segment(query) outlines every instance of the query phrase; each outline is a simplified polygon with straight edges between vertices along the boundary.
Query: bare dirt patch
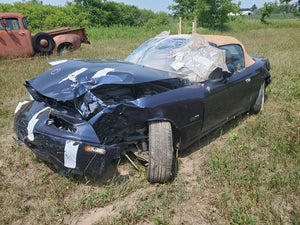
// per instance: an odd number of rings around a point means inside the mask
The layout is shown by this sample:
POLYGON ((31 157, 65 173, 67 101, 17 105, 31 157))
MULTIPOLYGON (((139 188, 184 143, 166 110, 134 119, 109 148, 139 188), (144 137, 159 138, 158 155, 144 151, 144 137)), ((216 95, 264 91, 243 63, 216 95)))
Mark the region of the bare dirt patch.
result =
POLYGON ((132 193, 127 196, 122 200, 117 200, 110 204, 104 207, 102 207, 96 208, 85 213, 81 216, 77 217, 72 220, 70 224, 73 225, 84 225, 93 224, 106 218, 109 216, 117 216, 121 210, 121 209, 125 207, 125 206, 130 209, 130 208, 134 207, 136 201, 142 194, 144 195, 148 193, 154 192, 155 188, 154 186, 149 186, 148 188, 144 189, 140 189, 135 192, 132 193))
MULTIPOLYGON (((211 224, 207 221, 224 221, 219 215, 216 208, 214 206, 218 200, 218 194, 213 189, 205 188, 205 181, 201 177, 204 173, 201 168, 211 148, 214 148, 215 145, 222 145, 224 140, 219 137, 219 131, 218 131, 211 135, 203 138, 188 149, 179 153, 179 166, 178 175, 180 178, 180 182, 185 183, 184 190, 177 190, 186 192, 187 199, 176 206, 176 208, 171 208, 169 213, 171 218, 172 224, 211 224)), ((139 201, 141 196, 154 195, 160 185, 151 185, 146 188, 139 189, 133 193, 130 194, 121 200, 117 200, 103 207, 95 208, 86 212, 82 215, 70 220, 72 225, 93 224, 110 218, 119 216, 121 211, 125 206, 127 210, 134 210, 136 206, 136 202, 139 201)), ((133 167, 127 162, 118 167, 118 174, 129 175, 133 167)), ((143 224, 141 220, 138 224, 143 224)))

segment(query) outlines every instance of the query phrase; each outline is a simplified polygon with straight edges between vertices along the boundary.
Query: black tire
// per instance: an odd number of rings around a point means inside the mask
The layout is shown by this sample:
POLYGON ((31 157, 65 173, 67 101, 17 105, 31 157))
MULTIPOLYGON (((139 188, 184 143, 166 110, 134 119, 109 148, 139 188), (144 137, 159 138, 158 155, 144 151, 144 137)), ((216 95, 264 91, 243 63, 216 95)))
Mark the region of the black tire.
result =
POLYGON ((46 53, 51 53, 55 46, 55 43, 53 39, 50 35, 46 33, 41 32, 39 33, 38 33, 34 36, 32 41, 35 52, 46 53), (41 41, 44 40, 46 41, 46 45, 45 46, 41 44, 41 41))
POLYGON ((250 113, 253 114, 257 114, 261 111, 263 110, 264 101, 265 93, 265 81, 261 86, 259 90, 257 98, 250 108, 250 113))
POLYGON ((170 122, 164 121, 157 121, 149 123, 149 163, 148 174, 147 178, 149 182, 154 183, 158 182, 159 183, 164 183, 170 181, 173 177, 175 172, 174 167, 175 157, 173 149, 173 145, 172 128, 170 122))

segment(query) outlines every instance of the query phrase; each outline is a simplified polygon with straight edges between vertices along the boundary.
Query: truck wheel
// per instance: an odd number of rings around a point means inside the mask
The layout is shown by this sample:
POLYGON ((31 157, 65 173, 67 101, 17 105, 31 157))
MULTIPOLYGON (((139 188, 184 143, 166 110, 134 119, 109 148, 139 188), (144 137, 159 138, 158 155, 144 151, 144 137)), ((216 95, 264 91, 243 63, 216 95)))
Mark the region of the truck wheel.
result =
POLYGON ((72 43, 64 43, 60 44, 57 48, 57 53, 60 54, 64 54, 70 52, 74 51, 73 50, 73 46, 72 43))
POLYGON ((43 32, 39 32, 41 33, 38 33, 34 36, 32 41, 33 43, 34 50, 37 52, 45 53, 49 53, 54 49, 55 45, 55 43, 53 39, 49 34, 43 32))
POLYGON ((173 148, 173 144, 172 129, 170 122, 164 121, 154 121, 149 124, 149 153, 150 157, 149 162, 148 174, 147 178, 149 182, 154 183, 156 182, 163 183, 167 182, 173 178, 174 167, 175 159, 173 148))
POLYGON ((261 86, 259 90, 258 96, 257 98, 250 108, 250 113, 253 114, 257 114, 261 111, 263 110, 264 101, 265 93, 265 81, 261 86))

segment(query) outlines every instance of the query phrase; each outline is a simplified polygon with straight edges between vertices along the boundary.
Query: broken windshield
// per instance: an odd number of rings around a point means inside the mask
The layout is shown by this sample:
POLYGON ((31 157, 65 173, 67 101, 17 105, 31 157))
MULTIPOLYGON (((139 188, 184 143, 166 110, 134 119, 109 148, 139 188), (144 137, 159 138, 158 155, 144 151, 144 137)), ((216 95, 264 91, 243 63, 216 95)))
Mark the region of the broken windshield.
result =
POLYGON ((170 71, 185 74, 187 79, 193 82, 197 82, 207 80, 212 71, 219 67, 224 71, 227 71, 227 67, 225 61, 225 52, 213 46, 202 36, 198 34, 186 35, 171 35, 167 32, 163 32, 163 33, 149 40, 144 43, 125 59, 126 61, 166 71, 170 71))
POLYGON ((127 61, 159 69, 168 71, 172 70, 171 65, 173 61, 169 54, 172 50, 180 48, 186 46, 190 40, 183 36, 181 37, 172 37, 168 38, 156 37, 147 41, 140 46, 131 54, 124 60, 127 61))

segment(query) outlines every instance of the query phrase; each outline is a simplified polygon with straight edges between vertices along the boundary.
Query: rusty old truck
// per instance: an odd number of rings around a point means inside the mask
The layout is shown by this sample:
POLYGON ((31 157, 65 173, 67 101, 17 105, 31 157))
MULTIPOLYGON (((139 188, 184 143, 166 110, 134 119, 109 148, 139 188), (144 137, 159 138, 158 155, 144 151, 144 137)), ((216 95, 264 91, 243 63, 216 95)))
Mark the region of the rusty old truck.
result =
POLYGON ((0 57, 10 57, 8 58, 17 57, 25 57, 37 55, 41 55, 50 54, 54 52, 61 53, 78 49, 82 43, 90 44, 87 38, 87 35, 84 28, 70 29, 70 27, 66 27, 40 32, 32 35, 28 28, 26 18, 22 14, 18 13, 0 13, 0 57))

